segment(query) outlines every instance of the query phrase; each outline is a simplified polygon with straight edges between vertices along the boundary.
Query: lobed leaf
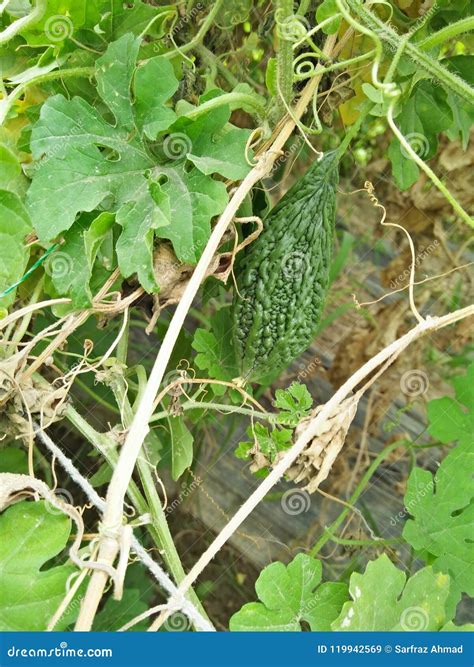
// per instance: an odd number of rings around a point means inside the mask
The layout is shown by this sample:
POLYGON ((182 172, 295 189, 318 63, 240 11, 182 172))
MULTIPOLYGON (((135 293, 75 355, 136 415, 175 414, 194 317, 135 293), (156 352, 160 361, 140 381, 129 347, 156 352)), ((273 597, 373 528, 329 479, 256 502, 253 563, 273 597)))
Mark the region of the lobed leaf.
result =
POLYGON ((345 603, 339 616, 331 625, 332 631, 430 631, 439 630, 446 622, 445 606, 449 593, 449 577, 440 573, 436 574, 430 567, 424 568, 408 579, 405 573, 394 565, 384 553, 374 561, 369 562, 363 574, 353 573, 350 578, 349 591, 354 601, 345 603))
MULTIPOLYGON (((66 547, 71 528, 70 519, 62 514, 53 513, 45 501, 31 502, 23 501, 6 509, 0 516, 0 631, 45 631, 48 622, 56 610, 66 593, 66 583, 71 574, 77 570, 74 566, 65 564, 48 568, 44 567, 46 563, 56 556, 66 547)), ((71 610, 61 620, 55 629, 60 631, 72 621, 71 610)))
POLYGON ((308 623, 312 631, 329 631, 331 623, 339 613, 343 603, 347 598, 347 586, 342 583, 321 583, 322 567, 319 561, 305 554, 299 554, 286 566, 280 562, 271 563, 260 573, 255 586, 257 594, 261 602, 245 604, 230 620, 230 631, 302 631, 301 621, 308 623))

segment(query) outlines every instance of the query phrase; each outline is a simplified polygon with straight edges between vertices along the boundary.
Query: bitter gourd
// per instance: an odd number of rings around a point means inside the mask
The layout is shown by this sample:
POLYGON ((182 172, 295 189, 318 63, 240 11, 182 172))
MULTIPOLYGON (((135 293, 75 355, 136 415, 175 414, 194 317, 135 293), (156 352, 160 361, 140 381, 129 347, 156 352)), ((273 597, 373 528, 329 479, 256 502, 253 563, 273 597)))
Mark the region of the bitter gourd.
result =
POLYGON ((233 309, 233 327, 234 343, 241 377, 249 381, 257 381, 270 374, 285 367, 308 347, 314 337, 321 316, 328 284, 333 242, 336 189, 338 181, 338 155, 333 151, 327 153, 312 165, 305 175, 287 192, 265 218, 263 231, 253 243, 248 246, 239 262, 233 309))

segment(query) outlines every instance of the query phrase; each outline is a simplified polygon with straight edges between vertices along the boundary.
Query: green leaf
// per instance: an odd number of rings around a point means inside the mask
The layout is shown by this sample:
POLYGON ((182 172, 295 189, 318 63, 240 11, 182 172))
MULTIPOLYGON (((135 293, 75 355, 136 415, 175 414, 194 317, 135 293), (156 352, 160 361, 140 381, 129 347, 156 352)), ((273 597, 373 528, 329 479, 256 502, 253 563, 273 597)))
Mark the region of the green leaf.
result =
POLYGON ((457 440, 461 442, 473 442, 474 435, 474 364, 471 364, 465 376, 458 376, 451 381, 455 389, 456 401, 448 396, 428 402, 428 415, 429 425, 428 430, 432 437, 439 440, 443 443, 449 444, 457 440))
POLYGON ((178 259, 185 263, 195 263, 199 258, 210 235, 210 220, 224 209, 228 199, 225 184, 214 180, 205 176, 196 169, 187 170, 185 163, 175 165, 174 169, 162 167, 161 172, 169 179, 161 186, 163 193, 169 198, 169 224, 158 229, 157 236, 171 240, 178 259))
POLYGON ((89 477, 89 481, 95 488, 99 487, 109 483, 112 477, 113 470, 108 463, 104 462, 96 471, 94 474, 89 477))
POLYGON ((402 190, 406 190, 412 186, 417 180, 419 176, 419 169, 416 163, 412 160, 404 156, 401 152, 401 146, 397 139, 394 139, 391 143, 388 150, 388 156, 392 165, 392 171, 398 187, 402 190))
MULTIPOLYGON (((0 631, 45 631, 48 622, 66 594, 66 583, 71 574, 78 570, 69 564, 46 568, 45 564, 60 553, 67 545, 72 523, 62 514, 52 513, 44 501, 32 502, 23 501, 10 507, 0 515, 0 570, 2 574, 0 581, 0 631)), ((73 619, 70 613, 62 617, 55 630, 63 630, 73 619)))
POLYGON ((125 35, 124 37, 110 44, 104 55, 96 60, 96 71, 97 91, 115 117, 117 125, 131 132, 135 126, 133 109, 130 98, 130 88, 140 45, 140 39, 134 39, 132 35, 125 35))
POLYGON ((0 473, 28 474, 28 464, 26 451, 13 447, 7 447, 0 450, 0 473))
POLYGON ((202 370, 208 370, 213 379, 224 379, 217 350, 218 350, 218 342, 215 336, 212 332, 201 329, 197 329, 195 333, 192 345, 193 349, 198 352, 195 358, 195 362, 197 367, 202 370))
POLYGON ((254 445, 254 442, 245 441, 241 441, 238 445, 234 451, 235 456, 240 459, 247 460, 250 455, 250 451, 254 445))
MULTIPOLYGON (((237 180, 244 178, 249 169, 243 148, 250 134, 250 130, 245 130, 229 125, 231 110, 229 106, 225 105, 203 114, 194 120, 182 117, 175 122, 171 129, 178 134, 184 133, 188 140, 187 157, 202 173, 208 175, 217 173, 226 178, 237 180)), ((222 94, 219 90, 215 98, 222 94)))
POLYGON ((445 624, 445 605, 449 592, 449 577, 440 573, 436 574, 430 567, 423 568, 407 580, 406 574, 399 570, 384 553, 374 561, 369 562, 363 574, 353 573, 350 578, 349 591, 354 601, 345 603, 339 616, 331 625, 332 631, 400 631, 421 630, 430 631, 438 630, 445 624))
MULTIPOLYGON (((229 309, 223 308, 215 313, 211 320, 211 332, 200 328, 195 331, 192 347, 198 353, 195 358, 195 364, 199 369, 207 371, 212 379, 230 381, 238 375, 234 350, 229 332, 231 327, 229 309)), ((224 394, 227 388, 214 385, 213 392, 217 395, 224 394)))
POLYGON ((430 555, 430 563, 435 571, 450 574, 453 581, 453 589, 474 595, 474 580, 471 573, 474 554, 472 535, 472 527, 474 520, 474 486, 472 475, 474 459, 472 435, 449 452, 442 462, 434 477, 431 472, 416 467, 409 476, 405 498, 405 506, 412 517, 404 526, 403 535, 409 544, 426 559, 426 554, 430 555))
POLYGON ((301 621, 308 623, 312 631, 330 631, 331 623, 339 613, 343 603, 347 598, 347 586, 342 583, 321 583, 322 567, 319 561, 305 554, 298 554, 288 566, 280 562, 271 563, 260 573, 255 586, 256 592, 261 602, 245 604, 230 620, 230 631, 302 631, 301 621))
POLYGON ((224 209, 228 199, 225 184, 210 177, 211 172, 238 179, 248 171, 243 152, 249 132, 228 124, 230 113, 229 107, 218 108, 196 119, 176 118, 167 101, 179 84, 167 59, 157 56, 137 66, 136 62, 140 41, 128 33, 108 46, 107 52, 96 61, 97 91, 109 111, 107 119, 99 113, 100 105, 93 106, 78 96, 69 100, 60 95, 50 97, 44 104, 31 136, 31 149, 36 162, 32 171, 33 178, 28 194, 28 204, 34 227, 41 241, 47 244, 71 228, 78 214, 99 209, 114 213, 122 232, 117 244, 117 257, 121 274, 127 278, 136 273, 141 284, 149 293, 159 289, 153 269, 153 249, 155 236, 171 240, 179 261, 196 263, 209 237, 211 219, 224 209), (171 150, 181 141, 193 148, 193 157, 199 169, 189 162, 190 151, 171 150), (150 148, 147 139, 158 139, 163 144, 150 148), (232 149, 224 165, 224 152, 230 145, 232 149), (183 131, 175 132, 177 122, 183 131), (171 134, 161 136, 172 128, 171 134))
POLYGON ((447 65, 451 70, 455 72, 468 83, 474 86, 474 55, 458 55, 447 58, 443 58, 442 63, 443 65, 447 65))
POLYGON ((313 400, 306 386, 297 382, 293 382, 286 390, 280 389, 276 390, 275 397, 274 406, 280 410, 276 420, 279 423, 292 426, 296 426, 303 418, 308 416, 311 410, 313 400))
MULTIPOLYGON (((446 133, 451 140, 456 140, 459 136, 464 151, 468 148, 471 130, 474 123, 474 109, 470 104, 460 98, 449 89, 447 92, 447 102, 450 106, 454 121, 452 127, 448 129, 446 133)), ((441 63, 457 74, 469 84, 474 85, 474 55, 461 55, 443 59, 441 63)))
MULTIPOLYGON (((96 616, 93 629, 96 632, 110 632, 119 630, 124 625, 148 609, 148 605, 142 598, 141 591, 137 589, 125 588, 121 600, 117 601, 111 597, 108 598, 103 608, 96 616)), ((146 620, 132 626, 131 630, 136 631, 144 631, 149 627, 146 620)))
POLYGON ((137 121, 147 137, 153 140, 163 131, 170 127, 176 119, 176 113, 164 104, 172 97, 178 88, 179 83, 175 76, 172 65, 165 58, 157 57, 139 65, 136 71, 134 84, 135 96, 135 104, 137 121))
MULTIPOLYGON (((169 224, 155 198, 160 189, 158 184, 150 180, 136 190, 135 200, 123 204, 117 213, 116 219, 118 224, 122 227, 122 233, 119 238, 116 245, 117 258, 122 275, 128 277, 136 272, 140 283, 148 292, 157 291, 157 283, 153 266, 153 249, 155 232, 161 226, 169 224)), ((166 198, 164 194, 160 198, 162 205, 166 205, 166 198)))
POLYGON ((33 46, 51 45, 60 46, 67 40, 84 24, 86 17, 86 7, 88 0, 48 0, 46 4, 46 10, 35 23, 26 27, 21 33, 29 44, 33 46))
POLYGON ((20 161, 16 154, 7 146, 3 144, 0 144, 0 163, 2 167, 0 173, 0 190, 6 190, 14 193, 20 196, 23 196, 26 186, 27 181, 23 174, 20 161))
POLYGON ((456 625, 451 621, 444 626, 439 631, 456 632, 474 632, 474 624, 470 623, 464 624, 460 626, 456 625))
MULTIPOLYGON (((435 155, 438 147, 438 134, 448 129, 452 125, 453 119, 451 108, 447 102, 445 90, 434 85, 429 81, 423 80, 415 86, 410 96, 403 104, 401 111, 396 120, 398 127, 413 150, 420 158, 426 161, 435 155), (437 113, 432 113, 435 108, 437 113)), ((418 167, 401 145, 399 141, 395 136, 390 145, 388 154, 391 161, 393 174, 398 187, 403 190, 407 189, 417 180, 419 173, 418 167)))
POLYGON ((368 99, 376 104, 383 104, 385 99, 383 92, 379 89, 375 88, 372 84, 366 82, 362 84, 362 89, 364 93, 368 99))
POLYGON ((219 29, 223 30, 227 30, 231 29, 247 20, 254 4, 251 0, 235 0, 231 3, 223 3, 216 16, 215 22, 219 29))
POLYGON ((338 14, 340 15, 334 19, 322 28, 323 32, 328 35, 334 34, 338 31, 341 24, 342 18, 337 6, 336 0, 324 0, 318 7, 316 11, 316 21, 319 23, 338 14))
POLYGON ((271 96, 275 97, 278 95, 277 80, 277 58, 272 57, 268 59, 265 76, 265 83, 269 93, 271 96))
POLYGON ((329 279, 331 284, 335 281, 347 264, 350 258, 351 254, 356 242, 356 237, 348 232, 344 231, 338 249, 337 254, 333 257, 330 268, 330 275, 329 279))
POLYGON ((182 417, 168 417, 168 424, 170 429, 171 449, 171 465, 172 477, 175 481, 191 466, 193 458, 193 437, 186 426, 182 417))
MULTIPOLYGON (((0 189, 0 292, 8 288, 22 277, 26 267, 30 252, 25 246, 25 238, 32 228, 30 218, 26 209, 21 201, 15 193, 0 189)), ((9 306, 15 299, 15 289, 0 299, 0 306, 9 306)))
MULTIPOLYGON (((100 26, 108 36, 115 39, 128 33, 132 33, 138 37, 153 21, 151 28, 154 34, 162 35, 161 24, 169 14, 169 6, 157 7, 159 6, 149 4, 143 0, 135 0, 131 3, 120 0, 113 0, 107 3, 107 9, 103 14, 100 26), (159 18, 160 13, 164 16, 159 18)), ((89 6, 90 0, 87 3, 89 6)))
MULTIPOLYGON (((59 95, 48 99, 42 108, 40 118, 32 130, 31 149, 34 157, 38 160, 28 195, 31 215, 40 240, 49 242, 72 225, 77 214, 82 211, 93 211, 108 195, 114 202, 113 209, 119 210, 124 204, 135 200, 135 193, 148 186, 144 172, 153 166, 151 159, 145 154, 142 144, 135 138, 130 139, 125 128, 110 125, 86 102, 78 97, 68 100, 59 95)), ((121 82, 126 88, 114 90, 113 97, 119 100, 104 100, 117 115, 129 119, 129 112, 123 109, 123 98, 129 95, 128 86, 122 76, 121 82)), ((106 84, 108 71, 101 71, 99 91, 110 91, 119 78, 114 68, 111 72, 111 81, 106 84)), ((122 66, 126 70, 128 53, 135 43, 128 35, 120 40, 123 51, 122 66)), ((99 68, 102 59, 97 60, 99 68)))
POLYGON ((105 212, 96 216, 89 214, 83 214, 65 234, 65 242, 58 251, 53 253, 47 263, 46 270, 51 276, 52 281, 58 294, 70 294, 74 308, 86 308, 90 306, 92 297, 90 282, 94 264, 101 246, 107 235, 110 231, 114 222, 114 216, 105 212))
MULTIPOLYGON (((247 430, 247 434, 251 437, 255 438, 258 449, 270 462, 273 462, 278 452, 284 451, 290 447, 292 443, 292 430, 288 429, 274 429, 270 430, 257 422, 253 427, 251 425, 247 430)), ((235 455, 239 458, 247 458, 250 454, 250 449, 255 446, 255 441, 249 442, 240 442, 235 451, 235 455)))

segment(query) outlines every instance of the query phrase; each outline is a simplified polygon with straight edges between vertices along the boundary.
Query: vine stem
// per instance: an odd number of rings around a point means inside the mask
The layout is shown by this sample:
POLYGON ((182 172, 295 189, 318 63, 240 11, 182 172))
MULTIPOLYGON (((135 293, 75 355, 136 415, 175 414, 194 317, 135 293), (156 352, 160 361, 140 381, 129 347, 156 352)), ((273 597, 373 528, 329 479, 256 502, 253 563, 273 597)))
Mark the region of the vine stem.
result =
POLYGON ((46 10, 47 4, 47 0, 37 0, 36 7, 27 15, 18 19, 5 28, 0 34, 0 45, 3 45, 15 36, 22 30, 41 19, 46 10))
POLYGON ((429 49, 441 44, 442 44, 458 35, 474 30, 474 16, 468 16, 468 17, 461 19, 455 23, 449 24, 435 33, 432 34, 420 42, 418 42, 418 48, 423 49, 429 49))
POLYGON ((316 557, 326 543, 331 540, 337 543, 340 539, 336 540, 334 534, 340 526, 349 512, 355 504, 373 475, 383 460, 394 450, 403 445, 403 441, 397 441, 387 446, 379 453, 363 476, 347 503, 348 506, 344 509, 329 527, 326 527, 322 535, 309 552, 312 557, 316 557))
POLYGON ((200 44, 195 46, 195 51, 201 56, 204 61, 212 62, 223 78, 233 87, 237 86, 240 82, 238 78, 234 76, 220 60, 208 49, 204 45, 200 44))
POLYGON ((397 126, 394 120, 393 113, 396 100, 393 99, 387 111, 387 120, 390 127, 395 135, 411 158, 430 179, 443 195, 463 221, 467 223, 470 227, 474 227, 474 221, 459 203, 429 166, 417 154, 397 126))
MULTIPOLYGON (((143 442, 149 430, 149 421, 153 413, 155 398, 159 390, 168 363, 190 307, 222 238, 248 193, 256 183, 269 173, 276 159, 295 128, 295 120, 301 116, 310 102, 319 82, 321 75, 316 73, 315 77, 307 84, 295 108, 293 116, 287 118, 269 150, 260 157, 256 165, 247 175, 235 191, 229 203, 216 224, 200 259, 177 307, 163 340, 146 385, 136 410, 108 488, 102 524, 104 528, 100 536, 98 560, 112 565, 119 551, 119 537, 122 523, 123 503, 143 442)), ((92 574, 74 630, 81 631, 90 629, 108 578, 105 572, 97 570, 92 574)), ((330 36, 326 41, 324 49, 326 55, 330 55, 336 41, 336 36, 330 36)))
MULTIPOLYGON (((178 588, 178 592, 168 600, 168 604, 171 609, 177 603, 223 546, 253 510, 264 498, 270 489, 275 485, 319 431, 327 420, 335 415, 341 403, 357 386, 370 377, 360 392, 365 391, 390 364, 414 341, 429 333, 454 323, 474 314, 474 304, 465 308, 457 310, 442 317, 428 318, 383 349, 356 371, 334 394, 301 434, 295 443, 240 508, 198 560, 178 588)), ((149 630, 158 630, 169 615, 168 611, 162 613, 151 626, 149 630)))
POLYGON ((285 106, 291 104, 293 95, 293 54, 291 36, 293 13, 293 0, 276 0, 275 21, 278 39, 277 64, 277 79, 282 99, 279 101, 280 115, 285 114, 285 106))
POLYGON ((229 105, 232 109, 240 107, 241 108, 252 108, 257 114, 263 118, 265 115, 265 107, 256 100, 254 96, 245 93, 233 92, 225 93, 203 103, 199 106, 181 115, 181 117, 185 117, 193 120, 209 111, 224 105, 229 105))
POLYGON ((337 149, 339 158, 340 160, 347 150, 351 142, 358 133, 365 119, 374 105, 370 100, 366 100, 361 106, 358 117, 356 120, 349 128, 346 132, 344 138, 341 142, 337 149))
POLYGON ((301 16, 304 16, 307 12, 311 3, 311 0, 301 0, 301 1, 298 8, 296 13, 301 16))
POLYGON ((223 3, 223 0, 215 0, 210 11, 207 15, 198 32, 190 41, 176 49, 176 51, 172 51, 161 54, 164 58, 172 58, 180 54, 186 53, 202 42, 204 37, 210 28, 223 3))
MULTIPOLYGON (((179 405, 179 408, 185 411, 199 409, 206 410, 213 410, 229 414, 240 414, 251 417, 255 419, 260 419, 268 421, 271 420, 274 415, 272 413, 260 412, 250 408, 244 408, 227 404, 223 404, 212 402, 204 402, 189 400, 179 405)), ((163 419, 171 414, 170 410, 165 410, 158 413, 155 413, 150 421, 153 422, 163 419)))
POLYGON ((61 70, 57 70, 40 75, 20 84, 13 89, 7 97, 0 101, 0 124, 2 124, 6 118, 15 101, 25 92, 28 87, 48 81, 55 80, 59 78, 80 77, 94 76, 95 71, 94 67, 88 66, 86 67, 78 67, 61 70))
MULTIPOLYGON (((420 49, 419 45, 408 41, 405 47, 405 53, 416 65, 424 70, 431 76, 472 105, 474 101, 474 88, 463 79, 446 68, 442 64, 420 49)), ((363 24, 363 32, 372 38, 379 49, 379 44, 390 45, 394 50, 398 49, 402 37, 390 26, 383 21, 358 0, 344 0, 352 12, 363 24)), ((339 9, 344 16, 354 26, 354 22, 342 4, 342 0, 336 0, 339 9)))

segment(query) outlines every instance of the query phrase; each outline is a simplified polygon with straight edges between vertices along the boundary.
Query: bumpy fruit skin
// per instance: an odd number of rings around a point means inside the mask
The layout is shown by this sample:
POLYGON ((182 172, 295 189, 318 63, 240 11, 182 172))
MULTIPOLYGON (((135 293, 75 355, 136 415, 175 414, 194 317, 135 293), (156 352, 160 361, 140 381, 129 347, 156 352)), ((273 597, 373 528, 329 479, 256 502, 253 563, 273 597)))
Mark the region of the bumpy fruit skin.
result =
POLYGON ((328 283, 334 233, 336 188, 338 183, 338 160, 335 152, 330 152, 313 164, 304 176, 284 196, 265 218, 263 232, 246 250, 238 268, 237 283, 233 304, 234 344, 242 378, 248 381, 257 381, 270 374, 283 369, 308 347, 315 335, 322 312, 328 283))

